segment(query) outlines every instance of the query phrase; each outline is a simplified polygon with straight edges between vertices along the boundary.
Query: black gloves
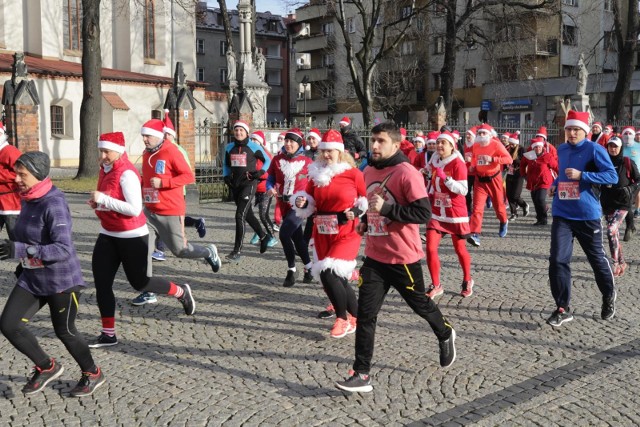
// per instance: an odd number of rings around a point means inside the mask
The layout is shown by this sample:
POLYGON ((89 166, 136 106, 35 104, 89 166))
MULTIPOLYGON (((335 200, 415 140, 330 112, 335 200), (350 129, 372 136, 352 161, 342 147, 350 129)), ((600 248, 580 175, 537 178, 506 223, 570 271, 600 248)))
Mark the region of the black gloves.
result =
POLYGON ((256 170, 252 171, 247 171, 247 178, 251 180, 256 180, 260 178, 265 172, 262 170, 256 170))
POLYGON ((8 259, 16 257, 15 256, 15 244, 11 241, 7 239, 2 239, 4 240, 0 240, 0 260, 4 260, 8 259))

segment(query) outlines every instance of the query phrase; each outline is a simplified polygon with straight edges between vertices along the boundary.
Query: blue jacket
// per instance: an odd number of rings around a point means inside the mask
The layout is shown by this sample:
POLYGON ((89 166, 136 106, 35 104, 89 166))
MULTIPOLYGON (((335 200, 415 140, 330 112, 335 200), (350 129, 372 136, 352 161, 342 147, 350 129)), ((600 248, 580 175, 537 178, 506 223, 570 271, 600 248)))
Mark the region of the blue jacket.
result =
POLYGON ((598 197, 593 193, 592 184, 612 185, 618 183, 618 176, 605 148, 585 138, 576 145, 564 143, 559 146, 557 151, 559 168, 558 176, 553 184, 556 188, 553 200, 552 215, 571 220, 596 220, 602 216, 602 210, 598 197), (567 178, 564 172, 566 168, 573 168, 582 172, 581 178, 579 182, 579 200, 560 200, 558 185, 564 182, 577 182, 567 178))
POLYGON ((255 173, 256 177, 262 176, 268 169, 272 160, 261 145, 247 138, 242 141, 234 141, 227 144, 225 152, 225 157, 223 165, 223 177, 227 178, 231 186, 235 188, 246 185, 251 185, 253 181, 258 178, 253 179, 247 176, 247 172, 254 172, 258 170, 256 160, 260 160, 263 164, 259 173, 255 173), (232 156, 237 156, 242 159, 239 163, 244 163, 244 165, 234 165, 232 156))

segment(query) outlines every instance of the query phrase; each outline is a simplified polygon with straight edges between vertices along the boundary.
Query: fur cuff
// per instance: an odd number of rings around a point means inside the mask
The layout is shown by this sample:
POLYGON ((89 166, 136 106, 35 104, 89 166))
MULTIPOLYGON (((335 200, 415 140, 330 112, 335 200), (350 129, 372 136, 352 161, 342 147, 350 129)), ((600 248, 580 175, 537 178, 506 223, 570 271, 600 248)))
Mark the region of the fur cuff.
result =
POLYGON ((368 199, 365 197, 358 197, 355 202, 354 207, 360 210, 361 214, 359 215, 360 217, 366 213, 368 209, 368 199))
POLYGON ((289 202, 292 207, 295 211, 297 217, 305 219, 312 215, 316 209, 315 202, 314 198, 304 191, 299 191, 294 193, 291 197, 289 202), (307 199, 307 203, 306 207, 299 208, 295 205, 295 201, 298 197, 304 197, 307 199))
POLYGON ((349 261, 341 259, 331 258, 329 257, 314 263, 312 269, 312 275, 318 280, 320 280, 320 273, 325 270, 332 270, 335 274, 348 280, 350 279, 353 271, 356 268, 357 262, 356 260, 349 261))

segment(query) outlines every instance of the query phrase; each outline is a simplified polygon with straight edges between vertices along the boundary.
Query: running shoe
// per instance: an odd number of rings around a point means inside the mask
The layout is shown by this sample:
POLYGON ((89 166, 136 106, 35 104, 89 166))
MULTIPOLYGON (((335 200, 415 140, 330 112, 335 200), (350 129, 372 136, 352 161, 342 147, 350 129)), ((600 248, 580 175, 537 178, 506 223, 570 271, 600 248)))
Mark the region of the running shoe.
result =
POLYGON ((488 209, 492 208, 493 204, 492 205, 492 201, 489 197, 486 201, 486 206, 488 209))
POLYGON ((479 247, 480 245, 480 239, 478 235, 479 234, 473 233, 467 237, 467 242, 476 247, 479 247))
POLYGON ((449 339, 445 340, 439 342, 440 352, 440 363, 441 367, 445 368, 451 366, 455 360, 456 356, 455 340, 456 336, 455 330, 451 327, 451 335, 449 339))
POLYGON ((97 348, 117 345, 118 341, 116 335, 111 336, 104 333, 101 333, 95 340, 87 345, 91 348, 97 348))
POLYGON ((221 261, 218 255, 217 247, 213 244, 208 244, 210 245, 205 246, 209 251, 210 255, 207 257, 205 257, 205 261, 210 265, 214 273, 218 272, 221 266, 221 261))
POLYGON ((563 323, 568 322, 573 320, 573 315, 569 311, 559 306, 559 308, 553 312, 551 316, 547 320, 548 324, 554 327, 560 327, 563 323))
POLYGON ((289 270, 288 269, 286 277, 283 283, 283 287, 290 287, 294 286, 297 276, 297 271, 289 270))
POLYGON ((331 331, 330 334, 332 338, 341 338, 352 332, 355 332, 355 328, 350 324, 349 320, 340 318, 337 318, 331 331))
POLYGON ((517 214, 511 214, 508 219, 509 221, 513 221, 517 220, 518 216, 517 214))
POLYGON ((470 296, 473 294, 473 290, 474 282, 472 278, 471 280, 467 281, 463 281, 461 287, 461 291, 460 295, 465 298, 470 296))
POLYGON ((260 241, 260 253, 262 254, 266 252, 269 246, 268 245, 272 237, 270 234, 265 234, 265 235, 260 241))
POLYGON ((255 232, 250 241, 250 244, 255 245, 260 241, 259 235, 256 233, 255 232))
POLYGON ((348 314, 347 317, 348 317, 348 321, 350 325, 350 329, 348 333, 351 334, 351 333, 355 333, 357 328, 357 318, 353 316, 350 314, 348 314))
POLYGON ((190 286, 187 284, 183 284, 182 288, 184 292, 182 296, 178 299, 183 306, 186 315, 192 315, 195 313, 196 303, 193 297, 190 286))
POLYGON ((205 219, 203 218, 199 218, 194 225, 200 238, 204 238, 206 236, 206 232, 205 219))
POLYGON ((155 293, 147 292, 143 292, 131 301, 132 304, 136 306, 141 306, 147 304, 152 304, 157 303, 157 298, 155 293))
POLYGON ((51 361, 52 366, 48 369, 45 370, 38 367, 39 366, 34 366, 32 373, 26 384, 22 389, 22 392, 26 395, 34 394, 42 390, 52 381, 59 377, 64 372, 64 368, 52 358, 51 361))
POLYGON ((360 374, 350 371, 351 376, 347 379, 343 381, 336 382, 336 385, 339 389, 350 392, 370 392, 373 390, 373 386, 371 384, 371 379, 370 375, 366 374, 360 374))
POLYGON ((155 250, 152 254, 152 259, 156 261, 165 261, 166 259, 166 258, 163 251, 155 250))
POLYGON ((502 238, 506 237, 508 230, 508 222, 506 222, 500 224, 499 233, 499 237, 502 238))
POLYGON ((530 206, 529 204, 525 202, 525 206, 521 209, 523 209, 523 217, 527 217, 529 214, 530 210, 530 206))
POLYGON ((602 309, 601 314, 601 318, 604 320, 608 320, 613 318, 615 314, 615 302, 617 297, 617 293, 614 288, 613 294, 608 297, 603 297, 602 309))
POLYGON ((309 284, 307 283, 313 283, 314 279, 314 277, 313 277, 310 269, 306 269, 305 267, 304 272, 303 279, 303 283, 309 284))
POLYGON ((431 284, 427 290, 426 295, 427 296, 432 299, 443 294, 444 290, 442 285, 434 286, 436 285, 431 284))
POLYGON ((280 228, 279 225, 275 224, 273 225, 273 229, 275 232, 279 232, 280 228))
POLYGON ((634 233, 635 235, 636 231, 635 227, 627 227, 624 234, 623 241, 627 242, 631 240, 633 235, 634 233))
POLYGON ((277 245, 278 243, 278 239, 272 236, 269 240, 267 244, 268 247, 273 247, 277 245))
POLYGON ((226 258, 228 261, 236 263, 239 263, 242 257, 241 253, 238 251, 233 251, 227 255, 226 258))
POLYGON ((71 390, 70 395, 74 397, 83 397, 92 395, 97 388, 103 385, 107 381, 101 369, 98 367, 97 373, 83 372, 81 378, 75 387, 71 390))
POLYGON ((335 316, 335 310, 332 304, 330 303, 326 308, 326 309, 320 312, 319 313, 317 317, 321 319, 325 319, 330 318, 335 316))

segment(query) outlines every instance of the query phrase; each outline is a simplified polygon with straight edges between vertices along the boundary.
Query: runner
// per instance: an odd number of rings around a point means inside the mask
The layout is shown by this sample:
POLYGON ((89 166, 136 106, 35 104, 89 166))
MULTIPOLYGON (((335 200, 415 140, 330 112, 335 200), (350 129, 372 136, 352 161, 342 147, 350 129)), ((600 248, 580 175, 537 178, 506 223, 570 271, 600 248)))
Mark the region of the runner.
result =
POLYGON ((21 153, 16 147, 8 143, 8 139, 6 135, 3 123, 0 120, 0 231, 5 227, 10 241, 13 240, 13 229, 20 213, 20 198, 16 187, 14 165, 16 160, 20 157, 21 153))
POLYGON ((512 158, 512 163, 505 167, 506 172, 505 185, 507 199, 510 210, 510 214, 509 221, 516 220, 519 216, 517 210, 518 207, 522 207, 523 217, 529 216, 529 204, 522 199, 521 195, 524 183, 524 175, 522 174, 520 165, 524 150, 520 147, 519 138, 520 132, 517 131, 509 135, 507 149, 512 158))
POLYGON ((64 368, 41 348, 32 332, 26 326, 31 319, 44 305, 49 305, 51 320, 56 335, 63 343, 82 371, 81 379, 70 392, 71 396, 78 397, 90 395, 106 381, 102 371, 95 363, 86 342, 74 325, 79 306, 79 293, 85 286, 79 260, 72 239, 72 218, 63 193, 53 185, 49 177, 50 160, 47 154, 37 151, 31 151, 20 156, 15 163, 16 183, 22 202, 21 216, 17 220, 14 230, 15 241, 4 240, 0 242, 0 260, 19 259, 21 263, 16 272, 18 280, 8 298, 0 319, 0 331, 16 349, 28 357, 35 365, 33 373, 21 391, 26 395, 36 394, 63 373, 64 368))
POLYGON ((415 312, 429 323, 439 341, 441 367, 449 367, 456 358, 455 341, 455 331, 443 316, 435 303, 426 296, 423 275, 420 260, 424 255, 419 234, 419 225, 427 222, 430 217, 430 205, 421 174, 413 167, 399 150, 401 139, 398 127, 392 123, 382 123, 372 128, 370 166, 364 172, 369 209, 358 229, 360 233, 367 232, 365 248, 366 259, 361 269, 358 304, 358 323, 355 346, 355 361, 347 379, 336 383, 337 388, 352 392, 372 392, 370 372, 373 353, 377 316, 386 295, 392 285, 415 312))
MULTIPOLYGON (((267 244, 268 247, 272 247, 276 245, 278 241, 274 236, 275 234, 274 225, 270 217, 270 208, 273 198, 266 195, 266 180, 269 175, 265 172, 258 180, 255 196, 255 206, 258 206, 259 213, 258 216, 267 233, 271 236, 267 244)), ((264 147, 266 154, 269 158, 271 160, 273 156, 267 149, 265 136, 262 131, 255 131, 250 136, 251 140, 264 147)), ((255 232, 249 243, 256 245, 260 242, 260 236, 255 232)), ((257 170, 264 170, 263 162, 259 158, 256 162, 256 166, 257 170)))
POLYGON ((558 164, 553 152, 548 151, 545 147, 547 144, 542 137, 537 136, 531 140, 530 150, 524 153, 523 157, 520 164, 520 171, 527 180, 527 189, 530 191, 536 213, 536 222, 532 225, 537 226, 546 226, 548 223, 548 212, 547 197, 548 191, 552 184, 554 179, 558 172, 558 164))

